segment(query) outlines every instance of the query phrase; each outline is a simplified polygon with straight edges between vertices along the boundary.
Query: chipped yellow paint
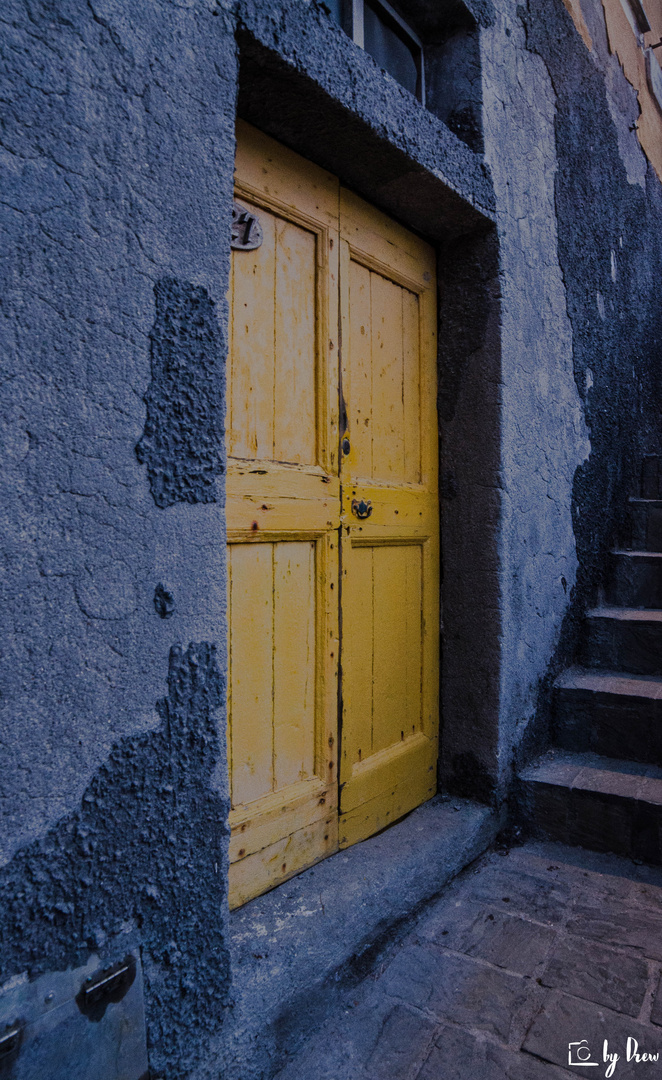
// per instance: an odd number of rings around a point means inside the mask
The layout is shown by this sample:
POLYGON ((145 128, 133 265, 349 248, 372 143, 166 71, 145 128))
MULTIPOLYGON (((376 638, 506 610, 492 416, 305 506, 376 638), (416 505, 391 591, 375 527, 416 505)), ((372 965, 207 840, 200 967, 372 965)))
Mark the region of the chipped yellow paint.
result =
POLYGON ((590 52, 593 46, 591 36, 582 11, 580 0, 563 0, 565 6, 572 18, 576 28, 590 52))
MULTIPOLYGON (((637 134, 641 146, 660 179, 662 179, 662 111, 648 84, 646 52, 648 47, 662 40, 662 0, 646 0, 645 8, 652 31, 640 35, 632 16, 625 13, 628 0, 602 0, 610 51, 616 54, 626 77, 637 92, 641 114, 638 121, 637 134)), ((660 58, 660 49, 652 54, 651 63, 657 63, 660 58)))
POLYGON ((433 251, 418 238, 340 187, 337 180, 243 123, 238 128, 236 198, 260 219, 264 241, 257 250, 233 252, 228 410, 227 522, 229 551, 229 755, 231 779, 230 905, 236 907, 338 849, 373 834, 435 793, 438 723, 438 536, 436 410, 435 264, 433 251), (338 678, 341 645, 343 661, 342 795, 339 838, 338 795, 338 678), (342 386, 351 448, 339 467, 340 337, 343 341, 342 386), (373 515, 360 522, 350 508, 357 497, 372 500, 373 515), (342 610, 343 640, 340 644, 339 535, 343 569, 342 610))

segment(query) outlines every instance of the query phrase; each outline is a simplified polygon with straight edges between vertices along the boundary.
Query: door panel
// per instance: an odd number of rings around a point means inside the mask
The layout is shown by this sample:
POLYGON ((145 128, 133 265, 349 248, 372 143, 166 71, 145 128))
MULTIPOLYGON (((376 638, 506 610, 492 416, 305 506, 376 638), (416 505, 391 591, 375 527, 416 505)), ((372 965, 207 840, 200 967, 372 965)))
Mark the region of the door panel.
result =
POLYGON ((308 230, 286 221, 244 199, 241 204, 258 216, 263 232, 263 243, 257 250, 241 252, 233 257, 233 271, 241 263, 233 278, 232 337, 227 451, 234 457, 266 459, 299 463, 315 463, 316 457, 315 276, 301 275, 302 267, 316 268, 316 235, 308 230))
POLYGON ((233 251, 231 283, 231 337, 229 354, 227 516, 229 551, 229 751, 231 778, 230 904, 235 907, 337 849, 338 537, 340 500, 337 467, 338 423, 338 345, 337 336, 338 181, 246 125, 237 125, 236 200, 258 217, 264 241, 252 251, 233 251))
POLYGON ((229 756, 231 776, 230 904, 235 907, 338 849, 371 835, 431 796, 435 791, 438 678, 438 519, 436 466, 435 269, 433 252, 422 241, 339 186, 337 180, 243 123, 237 126, 236 199, 259 219, 263 240, 258 249, 233 251, 227 432, 227 520, 229 551, 229 756), (362 499, 372 502, 372 514, 358 519, 351 505, 362 499), (338 454, 341 435, 349 437, 350 452, 338 454), (339 431, 339 415, 347 416, 347 432, 339 431), (340 820, 338 814, 338 751, 340 755, 340 820), (339 749, 339 699, 342 703, 342 737, 339 749), (337 692, 342 649, 342 691, 337 692))
POLYGON ((314 775, 315 673, 315 543, 301 542, 234 544, 229 549, 229 595, 231 671, 230 688, 231 713, 229 753, 233 766, 231 771, 232 805, 244 804, 314 775))
POLYGON ((428 246, 350 193, 341 190, 341 314, 343 330, 342 383, 348 447, 341 464, 342 508, 342 736, 340 778, 340 847, 347 846, 378 831, 432 795, 436 789, 438 709, 438 516, 436 417, 435 256, 428 246), (369 516, 357 517, 360 501, 371 506, 369 516))

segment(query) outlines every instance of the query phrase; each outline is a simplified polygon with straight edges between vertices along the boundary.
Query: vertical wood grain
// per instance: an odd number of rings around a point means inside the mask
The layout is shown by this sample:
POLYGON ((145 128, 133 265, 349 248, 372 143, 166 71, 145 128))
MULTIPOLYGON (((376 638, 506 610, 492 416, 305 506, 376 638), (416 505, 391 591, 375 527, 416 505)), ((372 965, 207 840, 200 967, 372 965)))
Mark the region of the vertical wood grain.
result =
POLYGON ((232 711, 230 721, 233 769, 232 778, 232 801, 235 806, 253 801, 271 791, 273 786, 273 544, 231 545, 229 549, 231 602, 234 617, 231 634, 230 674, 232 711))
POLYGON ((371 282, 371 275, 368 269, 353 261, 348 266, 350 276, 348 300, 349 312, 349 338, 343 382, 348 410, 349 425, 348 434, 351 446, 353 471, 357 476, 371 477, 373 473, 372 442, 373 438, 372 403, 371 282))
POLYGON ((404 432, 402 288, 378 274, 371 272, 371 312, 373 387, 372 402, 373 450, 373 478, 398 481, 404 479, 404 432))
POLYGON ((359 548, 348 551, 343 574, 343 610, 344 614, 342 643, 343 695, 343 741, 341 767, 341 782, 351 778, 353 765, 369 757, 372 751, 373 695, 373 553, 371 548, 359 548))
POLYGON ((421 386, 419 324, 419 305, 418 298, 408 290, 402 288, 403 320, 403 373, 404 433, 404 479, 410 483, 419 483, 421 479, 421 386))
POLYGON ((288 542, 276 544, 274 552, 274 789, 278 790, 314 774, 316 608, 314 543, 288 542))
POLYGON ((405 685, 406 693, 404 729, 405 737, 421 730, 422 714, 422 680, 423 658, 422 626, 423 614, 423 567, 422 548, 416 544, 404 548, 405 576, 403 618, 405 629, 405 685))
POLYGON ((263 232, 263 244, 253 251, 233 251, 233 280, 229 393, 230 409, 227 439, 229 455, 249 459, 270 459, 273 455, 275 301, 274 286, 276 267, 276 220, 274 216, 242 199, 241 203, 258 216, 263 232))
POLYGON ((281 219, 277 225, 275 293, 276 297, 275 330, 275 380, 273 401, 274 459, 285 462, 314 464, 316 460, 316 341, 315 318, 316 262, 316 242, 314 234, 281 219))
POLYGON ((407 670, 406 579, 406 548, 387 546, 373 550, 374 600, 373 614, 374 624, 374 658, 373 753, 401 741, 401 733, 407 726, 406 713, 407 697, 406 674, 407 670))

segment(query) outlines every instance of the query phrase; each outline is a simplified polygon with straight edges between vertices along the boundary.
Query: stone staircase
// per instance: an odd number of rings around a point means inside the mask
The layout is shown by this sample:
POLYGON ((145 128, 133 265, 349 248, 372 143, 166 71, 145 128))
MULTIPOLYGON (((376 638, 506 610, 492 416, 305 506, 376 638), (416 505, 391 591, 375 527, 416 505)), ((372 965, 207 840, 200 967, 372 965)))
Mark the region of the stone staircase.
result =
POLYGON ((609 851, 651 863, 662 864, 662 458, 646 457, 643 463, 639 494, 629 499, 626 544, 610 552, 605 584, 605 602, 586 612, 577 664, 561 673, 554 686, 554 748, 518 774, 518 800, 527 830, 534 835, 602 851, 609 851))

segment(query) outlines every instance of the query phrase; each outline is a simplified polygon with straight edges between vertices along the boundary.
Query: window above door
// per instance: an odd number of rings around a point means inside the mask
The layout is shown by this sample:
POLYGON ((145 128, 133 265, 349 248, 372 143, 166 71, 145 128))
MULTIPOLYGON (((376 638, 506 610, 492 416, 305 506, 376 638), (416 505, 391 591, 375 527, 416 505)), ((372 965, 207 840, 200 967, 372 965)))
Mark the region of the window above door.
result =
POLYGON ((321 0, 321 5, 352 41, 367 53, 383 71, 393 78, 475 152, 482 152, 482 89, 478 21, 464 0, 440 0, 434 6, 419 0, 321 0))
POLYGON ((422 43, 414 30, 386 0, 327 0, 326 5, 333 17, 353 41, 371 55, 376 62, 398 82, 425 104, 425 88, 423 50, 422 43))

